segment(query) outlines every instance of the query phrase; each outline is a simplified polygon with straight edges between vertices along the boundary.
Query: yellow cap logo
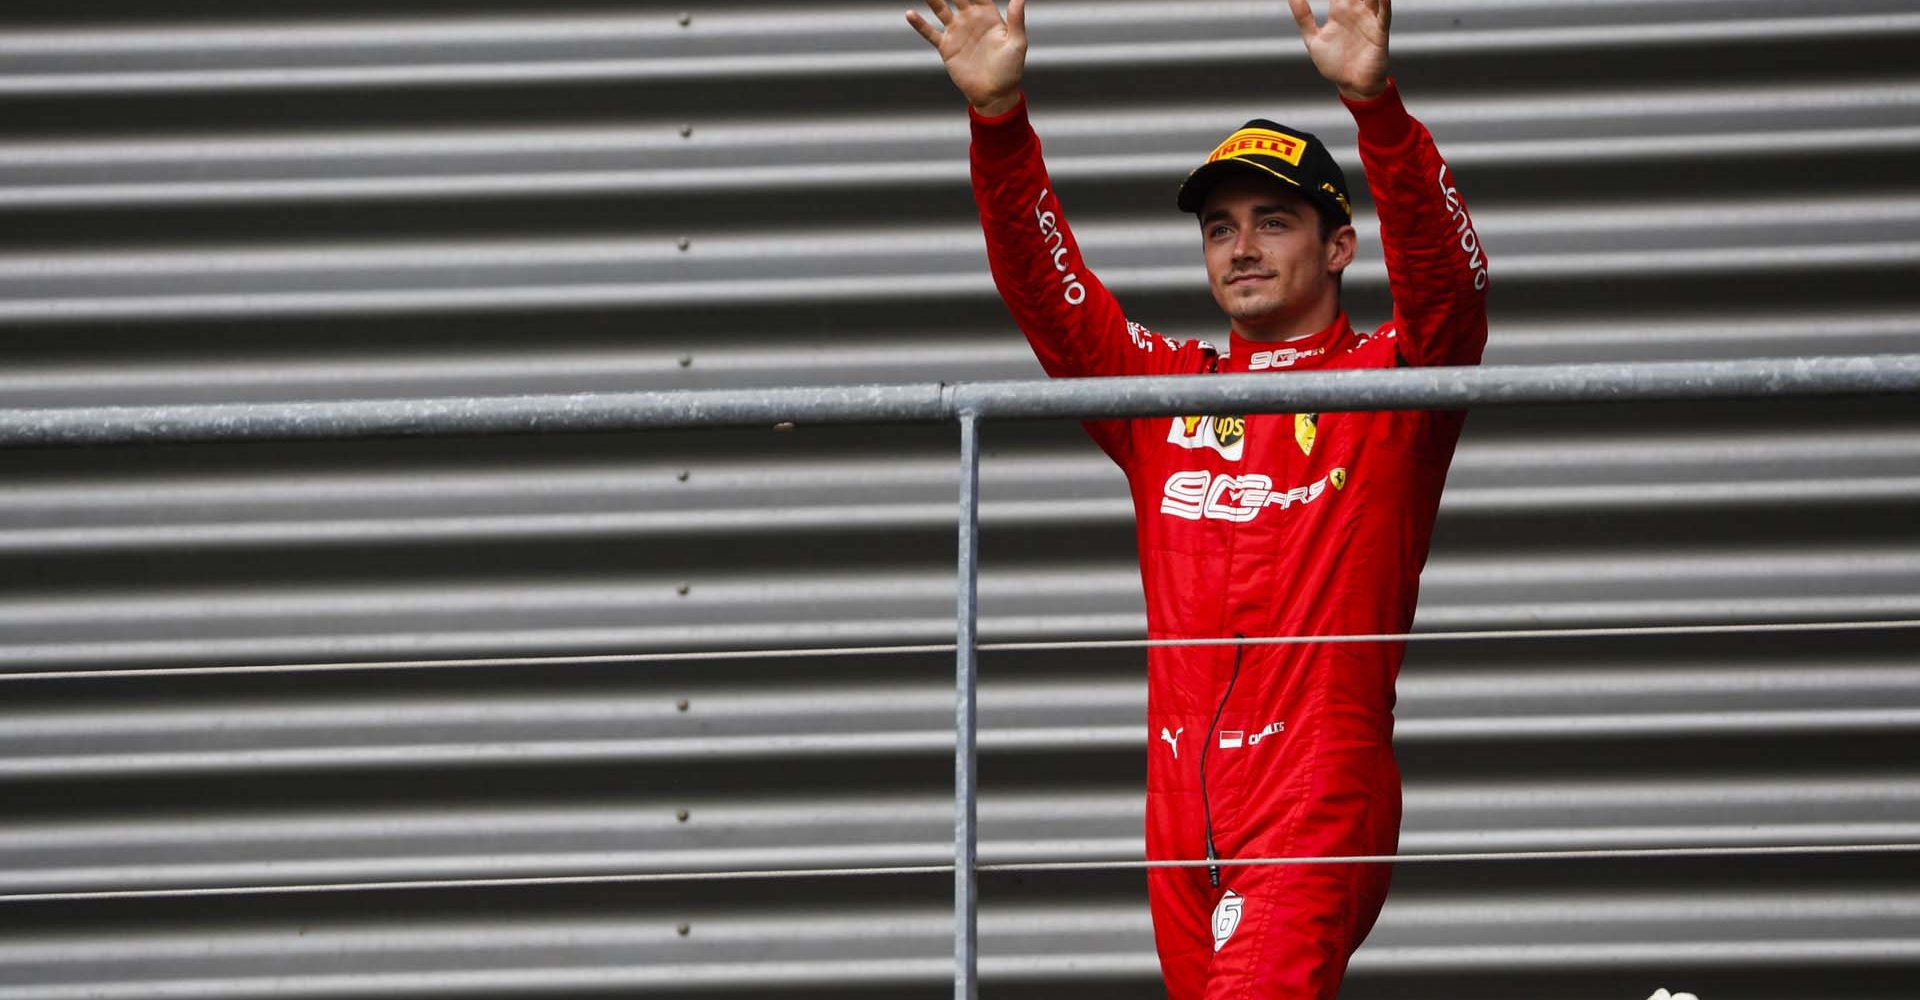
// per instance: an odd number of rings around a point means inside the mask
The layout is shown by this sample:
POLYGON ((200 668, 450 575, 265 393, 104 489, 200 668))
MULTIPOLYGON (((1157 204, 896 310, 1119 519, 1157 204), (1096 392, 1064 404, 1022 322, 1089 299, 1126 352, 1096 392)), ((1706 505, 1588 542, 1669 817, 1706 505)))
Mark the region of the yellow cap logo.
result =
POLYGON ((1321 189, 1337 201, 1343 210, 1351 217, 1352 211, 1348 197, 1342 193, 1330 182, 1322 182, 1321 189))
POLYGON ((1299 165, 1306 149, 1306 142, 1301 138, 1268 129, 1246 128, 1234 133, 1215 149, 1208 159, 1209 163, 1226 159, 1253 156, 1271 156, 1280 158, 1295 166, 1299 165))

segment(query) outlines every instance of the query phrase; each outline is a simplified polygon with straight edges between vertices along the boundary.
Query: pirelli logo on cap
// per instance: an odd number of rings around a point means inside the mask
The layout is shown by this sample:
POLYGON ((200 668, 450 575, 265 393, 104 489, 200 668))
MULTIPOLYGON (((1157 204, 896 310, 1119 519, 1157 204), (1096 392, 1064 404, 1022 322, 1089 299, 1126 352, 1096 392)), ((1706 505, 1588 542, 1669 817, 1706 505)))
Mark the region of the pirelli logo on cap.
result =
POLYGON ((1209 163, 1226 159, 1253 156, 1271 156, 1280 158, 1295 166, 1299 166, 1307 145, 1303 139, 1273 130, 1257 128, 1246 128, 1232 134, 1208 157, 1209 163))

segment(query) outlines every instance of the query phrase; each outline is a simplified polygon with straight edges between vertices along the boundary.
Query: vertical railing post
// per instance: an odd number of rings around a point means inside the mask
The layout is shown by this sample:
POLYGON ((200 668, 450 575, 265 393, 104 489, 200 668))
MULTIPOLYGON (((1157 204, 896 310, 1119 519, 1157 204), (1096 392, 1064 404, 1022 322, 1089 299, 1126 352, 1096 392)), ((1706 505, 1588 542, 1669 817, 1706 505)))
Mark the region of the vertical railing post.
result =
POLYGON ((978 505, 979 448, 977 418, 972 411, 959 413, 961 450, 958 591, 956 647, 957 688, 955 772, 955 850, 954 854, 955 898, 955 1000, 975 1000, 977 993, 977 905, 975 890, 977 784, 975 772, 976 700, 975 651, 977 617, 978 505))

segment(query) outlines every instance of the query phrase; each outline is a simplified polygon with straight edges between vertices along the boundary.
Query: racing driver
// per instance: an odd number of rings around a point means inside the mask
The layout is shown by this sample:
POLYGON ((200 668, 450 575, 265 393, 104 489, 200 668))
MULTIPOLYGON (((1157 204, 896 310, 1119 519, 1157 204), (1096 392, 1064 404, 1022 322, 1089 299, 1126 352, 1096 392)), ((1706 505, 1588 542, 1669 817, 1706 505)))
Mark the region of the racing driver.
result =
MULTIPOLYGON (((1333 0, 1322 23, 1308 0, 1288 0, 1313 65, 1336 89, 1357 124, 1359 154, 1377 216, 1394 305, 1391 321, 1369 333, 1354 330, 1340 305, 1341 276, 1356 254, 1346 177, 1314 135, 1262 118, 1230 133, 1183 182, 1176 205, 1196 217, 1210 290, 1230 321, 1230 350, 1166 338, 1131 320, 1087 267, 1047 173, 1021 90, 1027 41, 1024 0, 1012 0, 1004 18, 993 0, 926 0, 939 25, 914 12, 907 20, 936 50, 971 108, 973 185, 996 287, 1052 377, 1235 373, 1477 364, 1485 343, 1488 269, 1469 214, 1426 128, 1409 116, 1388 73, 1389 0, 1333 0)), ((1132 499, 1152 639, 1399 634, 1409 630, 1442 485, 1465 415, 1457 412, 1222 414, 1088 422, 1093 438, 1126 472, 1132 499)), ((1387 642, 1158 646, 1149 653, 1147 857, 1203 860, 1389 855, 1397 850, 1401 783, 1391 747, 1393 691, 1404 645, 1387 642)), ((1152 868, 1148 887, 1159 960, 1171 998, 1331 998, 1386 897, 1390 866, 1379 862, 1152 868)))

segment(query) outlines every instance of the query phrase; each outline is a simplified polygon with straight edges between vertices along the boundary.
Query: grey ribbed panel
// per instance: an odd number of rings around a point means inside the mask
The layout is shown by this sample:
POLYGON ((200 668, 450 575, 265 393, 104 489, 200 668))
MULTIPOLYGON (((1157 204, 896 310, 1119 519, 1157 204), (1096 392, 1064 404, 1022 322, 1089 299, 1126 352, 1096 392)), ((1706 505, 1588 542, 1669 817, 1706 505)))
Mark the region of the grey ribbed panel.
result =
MULTIPOLYGON (((0 408, 1016 378, 1037 372, 987 280, 965 178, 966 120, 939 67, 891 5, 301 1, 258 5, 11 0, 0 23, 0 408)), ((852 427, 560 438, 9 452, 0 481, 0 668, 10 671, 940 641, 953 635, 954 434, 947 428, 852 427)), ((933 654, 812 660, 0 682, 0 893, 935 863, 951 857, 951 657, 933 654)), ((1909 352, 1920 349, 1919 14, 1911 0, 1401 0, 1395 71, 1461 177, 1494 268, 1492 362, 1524 363, 1909 352)), ((1408 852, 1920 840, 1920 641, 1912 632, 1438 643, 1410 649, 1399 708, 1408 852)), ((1920 405, 1882 400, 1486 410, 1468 422, 1424 583, 1421 629, 1888 618, 1920 615, 1920 405)), ((577 886, 0 904, 0 998, 949 994, 950 876, 577 886)), ((1712 1000, 1920 996, 1920 880, 1911 856, 1410 866, 1349 979, 1348 997, 1633 999, 1664 985, 1712 1000)), ((1034 114, 1089 259, 1140 320, 1177 337, 1221 335, 1174 185, 1214 140, 1250 116, 1316 130, 1352 165, 1352 124, 1300 55, 1281 3, 1032 2, 1034 114)), ((1140 854, 1142 655, 1108 652, 983 654, 981 860, 1124 859, 1140 854)), ((982 638, 1130 637, 1143 626, 1123 480, 1072 425, 984 425, 982 638)), ((981 967, 988 998, 1157 995, 1142 877, 1124 872, 982 876, 981 967)), ((1385 319, 1385 283, 1369 216, 1349 306, 1362 324, 1385 319)))

